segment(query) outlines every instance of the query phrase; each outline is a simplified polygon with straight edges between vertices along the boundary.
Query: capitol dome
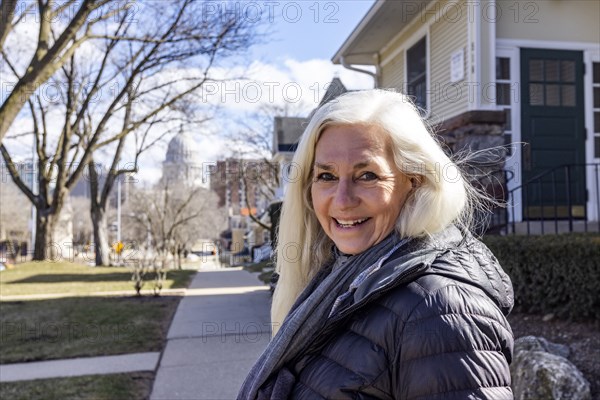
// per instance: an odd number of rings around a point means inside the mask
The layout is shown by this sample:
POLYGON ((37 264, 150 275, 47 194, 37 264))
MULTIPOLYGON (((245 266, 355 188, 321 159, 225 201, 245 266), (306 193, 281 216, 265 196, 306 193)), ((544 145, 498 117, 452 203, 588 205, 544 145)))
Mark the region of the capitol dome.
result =
POLYGON ((203 186, 202 177, 202 166, 199 153, 197 150, 197 145, 189 133, 180 129, 180 132, 172 138, 168 145, 165 160, 163 163, 163 181, 174 183, 179 183, 189 187, 199 186, 203 186))
POLYGON ((188 162, 194 162, 197 158, 196 144, 190 134, 184 131, 181 131, 172 138, 168 145, 165 162, 175 163, 188 162))

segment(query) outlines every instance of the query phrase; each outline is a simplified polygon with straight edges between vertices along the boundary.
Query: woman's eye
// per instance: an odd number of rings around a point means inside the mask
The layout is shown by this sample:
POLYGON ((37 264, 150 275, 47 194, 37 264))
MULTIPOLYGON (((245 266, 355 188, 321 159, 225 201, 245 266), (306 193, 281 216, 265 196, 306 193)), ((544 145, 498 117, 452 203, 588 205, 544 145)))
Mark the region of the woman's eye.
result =
POLYGON ((335 176, 334 175, 330 173, 325 172, 317 175, 317 180, 324 181, 331 181, 335 180, 335 176))
POLYGON ((379 177, 375 174, 371 172, 366 172, 362 174, 361 174, 359 178, 359 180, 370 181, 377 180, 378 178, 379 177))

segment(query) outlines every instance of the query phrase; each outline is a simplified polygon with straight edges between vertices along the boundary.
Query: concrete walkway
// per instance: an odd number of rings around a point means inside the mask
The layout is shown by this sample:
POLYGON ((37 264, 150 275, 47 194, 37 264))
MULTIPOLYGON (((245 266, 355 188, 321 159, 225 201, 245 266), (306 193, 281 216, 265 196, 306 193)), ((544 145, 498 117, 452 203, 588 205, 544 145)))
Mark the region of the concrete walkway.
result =
POLYGON ((258 280, 256 274, 249 273, 239 268, 227 269, 202 270, 196 275, 178 308, 168 334, 168 341, 161 358, 150 400, 203 399, 234 399, 247 372, 266 346, 270 338, 270 320, 269 315, 270 295, 267 287, 258 280))
POLYGON ((121 373, 143 371, 154 371, 157 365, 159 359, 160 353, 156 352, 150 352, 146 353, 140 353, 110 356, 77 358, 57 360, 21 363, 0 365, 0 382, 6 382, 30 380, 63 377, 69 377, 89 375, 121 373))

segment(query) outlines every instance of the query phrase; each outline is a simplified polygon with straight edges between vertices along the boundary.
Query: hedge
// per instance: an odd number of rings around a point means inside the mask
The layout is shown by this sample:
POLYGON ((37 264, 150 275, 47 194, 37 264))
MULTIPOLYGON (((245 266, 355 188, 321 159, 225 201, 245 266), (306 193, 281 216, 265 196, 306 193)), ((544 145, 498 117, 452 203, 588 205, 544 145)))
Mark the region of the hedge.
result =
POLYGON ((600 320, 600 234, 563 234, 561 235, 524 236, 487 236, 482 239, 497 257, 504 269, 512 279, 515 295, 515 311, 520 312, 543 314, 553 313, 559 317, 575 320, 590 319, 600 320))

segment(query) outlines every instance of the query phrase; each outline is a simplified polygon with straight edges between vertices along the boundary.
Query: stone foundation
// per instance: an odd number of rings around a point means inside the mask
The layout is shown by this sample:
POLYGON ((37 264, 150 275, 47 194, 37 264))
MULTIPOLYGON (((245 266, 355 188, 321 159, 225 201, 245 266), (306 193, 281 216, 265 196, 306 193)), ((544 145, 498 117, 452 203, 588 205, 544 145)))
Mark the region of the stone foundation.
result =
POLYGON ((503 111, 470 111, 444 121, 436 127, 436 132, 444 144, 454 153, 468 150, 475 151, 504 145, 504 136, 505 115, 503 111))
MULTIPOLYGON (((504 145, 504 135, 505 115, 503 111, 469 111, 444 121, 436 127, 436 133, 446 149, 469 175, 473 183, 492 198, 500 202, 506 202, 507 198, 506 178, 503 169, 508 150, 504 145)), ((505 209, 492 206, 492 213, 485 213, 478 218, 488 225, 490 233, 499 231, 507 223, 507 217, 505 209)), ((482 229, 480 233, 488 229, 482 229)))

